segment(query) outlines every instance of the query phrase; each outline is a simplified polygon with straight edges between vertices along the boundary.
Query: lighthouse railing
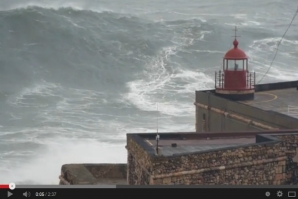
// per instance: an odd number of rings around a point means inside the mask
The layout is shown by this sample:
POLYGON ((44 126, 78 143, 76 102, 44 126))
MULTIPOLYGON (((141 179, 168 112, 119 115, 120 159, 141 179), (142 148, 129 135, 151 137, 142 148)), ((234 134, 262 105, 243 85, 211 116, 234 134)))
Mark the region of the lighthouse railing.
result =
POLYGON ((256 77, 255 72, 247 72, 246 76, 247 82, 246 87, 252 89, 254 88, 255 84, 256 77))
POLYGON ((221 71, 217 72, 215 72, 215 88, 224 88, 224 73, 221 71))
MULTIPOLYGON (((220 71, 216 72, 215 73, 215 88, 222 89, 226 88, 225 87, 224 83, 225 81, 225 77, 224 72, 220 71)), ((255 72, 247 72, 246 75, 246 88, 251 89, 255 88, 256 76, 255 72)))

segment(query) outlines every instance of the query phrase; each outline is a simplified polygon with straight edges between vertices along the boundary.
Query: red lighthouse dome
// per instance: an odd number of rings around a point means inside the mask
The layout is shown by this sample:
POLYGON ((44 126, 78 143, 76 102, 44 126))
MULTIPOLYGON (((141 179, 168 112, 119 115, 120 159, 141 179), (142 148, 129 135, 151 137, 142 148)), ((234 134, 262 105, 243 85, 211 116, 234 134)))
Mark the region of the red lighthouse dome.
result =
POLYGON ((245 53, 244 51, 239 48, 238 47, 238 42, 236 38, 233 43, 234 47, 234 48, 231 49, 227 52, 226 53, 224 57, 225 59, 240 60, 246 59, 248 58, 245 53))
MULTIPOLYGON (((238 47, 239 43, 236 38, 236 33, 235 38, 233 42, 233 48, 226 52, 225 57, 224 55, 223 62, 222 71, 216 72, 215 75, 215 93, 223 97, 233 100, 245 100, 254 98, 254 94, 255 90, 254 88, 255 78, 255 73, 249 72, 248 67, 248 58, 245 52, 238 47)), ((237 30, 235 27, 235 34, 237 30)))

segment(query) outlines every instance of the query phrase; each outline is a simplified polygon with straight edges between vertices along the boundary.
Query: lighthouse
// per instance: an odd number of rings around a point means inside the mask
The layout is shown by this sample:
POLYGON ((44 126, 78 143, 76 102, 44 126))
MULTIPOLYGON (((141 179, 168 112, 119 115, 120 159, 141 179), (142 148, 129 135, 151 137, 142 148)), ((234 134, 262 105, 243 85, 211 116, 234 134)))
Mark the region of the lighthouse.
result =
POLYGON ((254 88, 255 82, 255 72, 249 72, 248 62, 248 58, 245 52, 238 47, 239 43, 237 39, 237 27, 235 27, 235 38, 233 42, 233 48, 226 52, 225 56, 223 58, 222 69, 215 73, 215 94, 228 99, 237 101, 248 100, 254 99, 255 87, 254 88))

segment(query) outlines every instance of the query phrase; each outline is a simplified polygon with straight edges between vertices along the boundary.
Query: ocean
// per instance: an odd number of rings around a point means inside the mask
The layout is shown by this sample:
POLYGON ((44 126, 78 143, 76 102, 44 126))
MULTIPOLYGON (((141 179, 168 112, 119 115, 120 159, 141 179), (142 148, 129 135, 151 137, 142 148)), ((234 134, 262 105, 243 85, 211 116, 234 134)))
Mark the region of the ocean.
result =
MULTIPOLYGON (((232 47, 234 27, 238 27, 239 45, 249 56, 249 69, 256 72, 258 82, 269 68, 279 42, 297 9, 297 0, 225 0, 182 0, 128 0, 124 1, 108 0, 53 0, 49 1, 19 0, 0 0, 0 183, 33 184, 58 184, 61 165, 69 163, 126 163, 126 133, 134 133, 157 132, 157 117, 159 132, 195 131, 194 91, 214 88, 214 72, 221 69, 222 59, 226 51, 232 47)), ((298 55, 298 17, 296 19, 279 46, 277 56, 270 70, 261 83, 294 80, 298 79, 297 65, 298 55)))

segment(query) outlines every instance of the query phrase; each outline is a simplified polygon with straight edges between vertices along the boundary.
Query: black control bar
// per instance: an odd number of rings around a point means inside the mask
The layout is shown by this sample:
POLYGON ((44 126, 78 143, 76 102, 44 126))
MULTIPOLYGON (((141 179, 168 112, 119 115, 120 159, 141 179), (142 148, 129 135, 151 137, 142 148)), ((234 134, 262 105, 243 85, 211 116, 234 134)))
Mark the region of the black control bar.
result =
POLYGON ((157 199, 166 198, 164 199, 178 198, 182 199, 195 198, 199 198, 206 199, 204 198, 217 199, 217 198, 242 199, 246 198, 253 199, 284 199, 286 198, 293 199, 297 198, 296 193, 298 191, 298 187, 288 188, 225 188, 223 185, 223 188, 202 188, 191 188, 184 186, 185 188, 173 186, 155 188, 151 188, 149 186, 145 188, 141 187, 115 188, 18 188, 11 190, 0 189, 0 198, 3 199, 7 198, 11 199, 32 198, 43 198, 64 199, 69 198, 90 199, 107 198, 119 198, 123 199, 127 197, 130 199, 136 198, 138 199, 146 197, 157 199))

